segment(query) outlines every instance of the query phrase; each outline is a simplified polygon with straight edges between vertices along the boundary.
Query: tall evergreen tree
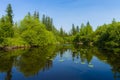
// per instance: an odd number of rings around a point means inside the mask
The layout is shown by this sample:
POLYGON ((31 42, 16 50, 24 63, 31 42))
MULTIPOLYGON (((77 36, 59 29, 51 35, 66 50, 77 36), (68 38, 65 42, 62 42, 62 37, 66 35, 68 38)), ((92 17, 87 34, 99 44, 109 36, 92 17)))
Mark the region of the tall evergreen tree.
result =
POLYGON ((31 17, 31 13, 29 11, 27 15, 28 17, 29 19, 31 17))
POLYGON ((60 29, 60 36, 63 37, 64 36, 64 32, 62 26, 60 29))
POLYGON ((76 28, 77 33, 79 33, 80 30, 78 25, 76 28))
POLYGON ((91 34, 93 32, 92 27, 88 21, 85 27, 86 36, 91 34))
POLYGON ((36 20, 37 14, 37 12, 35 10, 33 16, 36 20))
POLYGON ((73 23, 72 25, 72 35, 75 35, 76 33, 75 25, 73 23))
POLYGON ((37 12, 36 18, 39 19, 40 19, 39 12, 37 12))
POLYGON ((35 11, 33 15, 34 18, 39 20, 39 12, 37 12, 35 11))
POLYGON ((42 19, 42 23, 45 24, 46 17, 45 14, 43 14, 42 19))
POLYGON ((43 15, 42 19, 42 23, 43 23, 48 31, 53 31, 54 28, 55 30, 53 23, 53 19, 48 16, 43 15))
POLYGON ((11 4, 8 4, 6 11, 7 14, 6 15, 8 19, 8 21, 9 21, 11 25, 9 26, 13 26, 13 12, 11 4))
POLYGON ((7 14, 6 15, 4 18, 5 20, 4 26, 1 27, 4 27, 3 30, 4 31, 6 32, 3 33, 7 34, 4 36, 9 37, 13 37, 14 34, 13 29, 13 12, 11 4, 8 4, 6 11, 7 14), (8 31, 6 31, 6 30, 7 30, 8 31))

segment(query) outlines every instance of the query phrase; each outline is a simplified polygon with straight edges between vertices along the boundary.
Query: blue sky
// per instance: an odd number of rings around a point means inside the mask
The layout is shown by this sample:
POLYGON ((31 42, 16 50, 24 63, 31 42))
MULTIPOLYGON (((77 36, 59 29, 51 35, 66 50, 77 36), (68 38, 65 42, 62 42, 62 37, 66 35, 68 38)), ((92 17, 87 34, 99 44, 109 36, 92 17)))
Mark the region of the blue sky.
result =
POLYGON ((71 29, 71 25, 74 23, 76 25, 81 25, 81 23, 85 23, 85 25, 87 21, 89 21, 93 27, 93 29, 96 29, 98 25, 101 25, 105 23, 110 23, 114 17, 117 20, 115 21, 120 21, 120 0, 0 0, 0 17, 5 14, 5 10, 8 3, 11 3, 14 13, 14 21, 18 21, 22 20, 25 15, 29 12, 33 13, 35 11, 39 11, 40 15, 45 14, 53 18, 55 26, 59 29, 61 26, 67 31, 69 31, 71 29))

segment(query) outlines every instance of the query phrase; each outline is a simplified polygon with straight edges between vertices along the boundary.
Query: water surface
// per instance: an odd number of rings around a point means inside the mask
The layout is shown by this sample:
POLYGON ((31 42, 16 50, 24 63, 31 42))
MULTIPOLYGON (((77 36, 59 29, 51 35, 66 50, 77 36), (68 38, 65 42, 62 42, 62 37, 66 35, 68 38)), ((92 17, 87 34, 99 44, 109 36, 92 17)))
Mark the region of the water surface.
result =
POLYGON ((25 49, 20 50, 8 51, 9 52, 1 51, 0 54, 0 80, 120 80, 120 54, 117 54, 105 51, 99 50, 98 48, 94 47, 72 46, 74 45, 58 45, 56 46, 48 46, 37 48, 30 49, 24 50, 25 49))

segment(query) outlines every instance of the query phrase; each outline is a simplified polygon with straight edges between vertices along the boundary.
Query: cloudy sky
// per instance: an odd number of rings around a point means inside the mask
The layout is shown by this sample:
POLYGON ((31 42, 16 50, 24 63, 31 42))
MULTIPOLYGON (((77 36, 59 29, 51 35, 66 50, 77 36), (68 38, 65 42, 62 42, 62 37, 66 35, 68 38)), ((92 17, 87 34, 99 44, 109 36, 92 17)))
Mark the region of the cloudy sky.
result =
POLYGON ((14 21, 18 21, 22 20, 25 15, 29 12, 33 13, 35 11, 39 11, 40 15, 45 14, 53 18, 55 26, 59 29, 61 26, 67 31, 69 31, 71 29, 71 25, 74 23, 76 25, 81 25, 81 23, 85 23, 85 25, 87 21, 89 21, 93 27, 93 29, 96 29, 98 25, 101 25, 105 23, 110 23, 114 17, 117 20, 115 21, 120 21, 120 0, 0 0, 0 18, 3 15, 5 15, 5 11, 7 4, 11 3, 12 5, 13 10, 14 14, 14 21))

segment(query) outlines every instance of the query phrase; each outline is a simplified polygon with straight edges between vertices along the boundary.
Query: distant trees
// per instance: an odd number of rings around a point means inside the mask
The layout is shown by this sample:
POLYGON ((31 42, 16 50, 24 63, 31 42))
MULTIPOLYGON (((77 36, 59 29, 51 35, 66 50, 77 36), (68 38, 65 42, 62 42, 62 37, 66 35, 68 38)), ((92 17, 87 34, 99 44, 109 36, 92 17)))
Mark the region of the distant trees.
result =
POLYGON ((47 16, 43 15, 42 19, 42 23, 45 25, 47 30, 49 31, 53 31, 54 27, 53 23, 53 19, 47 16))
POLYGON ((91 41, 92 43, 92 37, 91 36, 93 32, 92 27, 88 21, 86 25, 86 26, 83 24, 81 24, 80 32, 78 33, 74 39, 74 43, 75 42, 86 44, 90 44, 91 41))
POLYGON ((61 35, 61 29, 59 30, 56 29, 53 23, 53 19, 48 16, 44 15, 43 14, 41 22, 45 25, 46 30, 47 30, 53 33, 57 41, 57 43, 65 42, 63 40, 63 37, 61 35))
POLYGON ((35 18, 33 19, 39 19, 37 20, 41 19, 39 17, 39 12, 36 12, 35 10, 33 17, 35 18))
POLYGON ((73 23, 72 25, 72 30, 71 31, 72 35, 75 35, 76 33, 75 25, 73 23))
POLYGON ((79 26, 74 26, 76 25, 72 24, 72 28, 70 33, 72 34, 70 35, 74 35, 73 36, 77 34, 78 32, 79 34, 79 26))
POLYGON ((62 27, 60 29, 60 36, 63 37, 64 35, 64 31, 62 27))
MULTIPOLYGON (((81 24, 80 32, 76 35, 73 41, 73 42, 82 44, 87 45, 92 45, 90 44, 94 45, 93 44, 98 46, 99 47, 109 50, 114 50, 112 49, 119 48, 120 46, 120 22, 116 22, 114 18, 111 24, 105 24, 101 26, 100 26, 94 31, 93 32, 92 27, 89 22, 85 25, 83 24, 81 24)), ((120 51, 119 49, 116 50, 120 51)))

